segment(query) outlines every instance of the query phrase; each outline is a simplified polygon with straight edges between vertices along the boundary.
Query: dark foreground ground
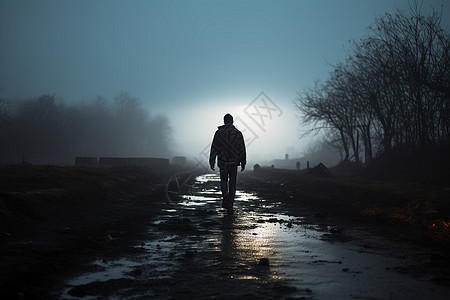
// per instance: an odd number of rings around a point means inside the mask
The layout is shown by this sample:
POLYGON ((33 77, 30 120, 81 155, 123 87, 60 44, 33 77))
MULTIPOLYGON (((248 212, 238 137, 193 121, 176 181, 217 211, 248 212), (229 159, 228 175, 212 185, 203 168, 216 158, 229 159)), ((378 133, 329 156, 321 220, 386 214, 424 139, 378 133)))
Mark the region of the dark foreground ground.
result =
MULTIPOLYGON (((191 215, 186 217, 173 216, 167 220, 178 220, 175 224, 153 227, 149 237, 149 224, 165 211, 175 214, 167 205, 177 201, 175 197, 167 198, 168 180, 175 174, 182 174, 180 178, 188 179, 187 174, 178 169, 157 171, 140 168, 91 169, 87 168, 35 166, 5 166, 0 168, 0 294, 3 299, 36 299, 63 298, 67 280, 88 270, 91 261, 99 257, 103 262, 142 252, 135 244, 160 240, 159 233, 177 238, 184 235, 194 237, 218 229, 222 237, 232 236, 236 226, 231 223, 218 224, 216 220, 228 220, 224 213, 210 209, 185 210, 191 215), (214 213, 218 218, 207 220, 214 213), (198 225, 191 222, 203 219, 198 225)), ((333 243, 345 243, 353 240, 351 228, 359 228, 371 242, 358 241, 367 248, 374 247, 372 236, 382 236, 384 249, 412 259, 415 263, 396 267, 396 271, 420 278, 433 285, 445 289, 450 287, 450 245, 449 212, 450 186, 445 182, 421 180, 393 180, 385 181, 344 175, 324 177, 307 173, 272 169, 239 173, 239 190, 254 193, 277 205, 258 206, 254 211, 262 214, 266 210, 281 210, 301 219, 303 224, 311 224, 329 231, 325 236, 333 243)), ((201 263, 192 264, 192 258, 199 259, 194 251, 169 252, 166 257, 185 262, 192 268, 178 273, 179 278, 168 279, 163 276, 152 282, 157 299, 202 298, 221 298, 219 294, 211 293, 211 289, 220 290, 221 280, 227 289, 234 287, 236 298, 288 298, 295 288, 286 282, 265 280, 264 284, 252 278, 264 277, 264 272, 250 263, 240 272, 248 278, 245 285, 230 284, 218 274, 203 271, 201 263), (211 284, 209 278, 216 278, 211 284)), ((124 279, 102 284, 82 285, 69 289, 67 296, 78 298, 89 296, 105 298, 112 296, 109 292, 121 284, 128 290, 141 291, 149 288, 149 283, 141 280, 124 279)), ((315 299, 314 292, 306 286, 297 299, 315 299)), ((234 264, 229 258, 236 256, 226 254, 211 266, 234 264)), ((235 216, 252 213, 252 206, 239 205, 235 216)), ((296 224, 271 217, 262 222, 277 222, 289 228, 296 224)), ((136 278, 142 278, 146 271, 138 267, 132 275, 136 278)), ((239 230, 255 230, 254 224, 239 224, 239 230)), ((256 249, 246 249, 239 256, 245 256, 256 249)), ((151 298, 139 293, 135 298, 151 298)), ((148 270, 159 272, 157 268, 148 266, 148 270)), ((131 292, 123 298, 133 298, 131 292)), ((161 248, 161 243, 156 245, 155 251, 161 248)), ((208 257, 212 259, 215 255, 212 251, 208 257)), ((342 268, 343 272, 349 272, 348 268, 342 268)), ((255 222, 262 221, 255 216, 255 222)))
POLYGON ((63 283, 65 276, 74 268, 85 263, 100 253, 117 253, 127 248, 142 235, 144 222, 160 212, 157 199, 165 199, 165 185, 168 178, 178 170, 155 171, 139 168, 112 168, 102 169, 42 166, 3 166, 0 172, 0 295, 15 299, 51 299, 53 290, 63 283))

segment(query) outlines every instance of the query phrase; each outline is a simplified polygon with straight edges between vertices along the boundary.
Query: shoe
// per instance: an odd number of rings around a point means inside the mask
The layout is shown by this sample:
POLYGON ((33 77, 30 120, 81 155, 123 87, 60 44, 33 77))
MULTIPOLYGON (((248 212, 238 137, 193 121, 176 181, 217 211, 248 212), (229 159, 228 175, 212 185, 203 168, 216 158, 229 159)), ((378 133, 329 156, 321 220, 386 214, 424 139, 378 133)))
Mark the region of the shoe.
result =
POLYGON ((228 202, 227 200, 226 206, 225 208, 230 212, 234 211, 233 210, 233 206, 234 200, 232 198, 228 197, 228 202))
POLYGON ((225 208, 226 208, 228 212, 232 212, 233 210, 233 202, 231 201, 229 201, 226 206, 225 208))
POLYGON ((222 208, 227 208, 229 204, 230 198, 229 194, 225 194, 227 195, 224 195, 222 203, 222 208))

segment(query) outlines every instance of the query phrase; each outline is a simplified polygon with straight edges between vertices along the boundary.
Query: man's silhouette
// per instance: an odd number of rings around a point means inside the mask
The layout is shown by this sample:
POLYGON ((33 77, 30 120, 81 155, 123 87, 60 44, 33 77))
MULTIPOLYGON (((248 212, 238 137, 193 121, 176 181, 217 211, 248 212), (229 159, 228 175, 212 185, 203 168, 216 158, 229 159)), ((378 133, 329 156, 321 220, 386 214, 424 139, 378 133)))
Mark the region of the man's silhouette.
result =
POLYGON ((222 207, 226 208, 228 210, 232 210, 235 197, 236 185, 237 169, 240 164, 242 172, 245 170, 246 160, 246 149, 242 133, 233 125, 233 117, 229 114, 224 115, 224 125, 218 127, 212 142, 210 154, 210 166, 212 170, 215 170, 216 157, 218 157, 218 165, 220 169, 221 190, 223 197, 222 207))

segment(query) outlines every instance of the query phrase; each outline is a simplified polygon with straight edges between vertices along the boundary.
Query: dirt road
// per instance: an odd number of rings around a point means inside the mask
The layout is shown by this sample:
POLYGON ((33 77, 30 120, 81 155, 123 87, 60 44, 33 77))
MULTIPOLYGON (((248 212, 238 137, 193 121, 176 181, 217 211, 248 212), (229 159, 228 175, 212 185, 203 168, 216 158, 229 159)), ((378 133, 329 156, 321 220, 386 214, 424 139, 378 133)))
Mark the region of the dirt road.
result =
MULTIPOLYGON (((246 190, 238 190, 234 213, 229 213, 220 206, 219 180, 217 174, 206 174, 197 177, 190 190, 186 190, 179 200, 160 199, 161 212, 154 218, 149 218, 145 236, 123 252, 96 257, 65 282, 65 287, 55 293, 58 298, 69 299, 290 299, 450 299, 450 289, 433 283, 426 277, 413 275, 408 270, 414 269, 421 252, 411 256, 384 246, 390 242, 370 234, 361 228, 345 228, 319 221, 315 223, 303 215, 301 210, 292 211, 274 197, 268 197, 262 192, 251 193, 246 190)), ((107 237, 113 242, 121 236, 112 235, 107 237)), ((420 250, 403 249, 409 253, 420 250)))

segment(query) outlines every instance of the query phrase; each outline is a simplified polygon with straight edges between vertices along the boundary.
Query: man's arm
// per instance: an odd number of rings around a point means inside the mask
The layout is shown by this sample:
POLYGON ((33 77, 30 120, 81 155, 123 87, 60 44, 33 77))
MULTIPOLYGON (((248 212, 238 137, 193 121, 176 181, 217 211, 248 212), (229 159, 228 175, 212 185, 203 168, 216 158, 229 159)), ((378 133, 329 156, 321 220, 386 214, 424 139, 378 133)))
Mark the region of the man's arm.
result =
POLYGON ((245 142, 242 134, 240 131, 239 144, 239 149, 241 168, 241 172, 245 170, 246 162, 246 151, 245 142))
POLYGON ((216 135, 217 137, 217 132, 216 132, 213 139, 211 146, 210 153, 210 157, 209 161, 210 167, 214 172, 215 170, 215 164, 216 158, 218 154, 217 145, 217 140, 216 135))

